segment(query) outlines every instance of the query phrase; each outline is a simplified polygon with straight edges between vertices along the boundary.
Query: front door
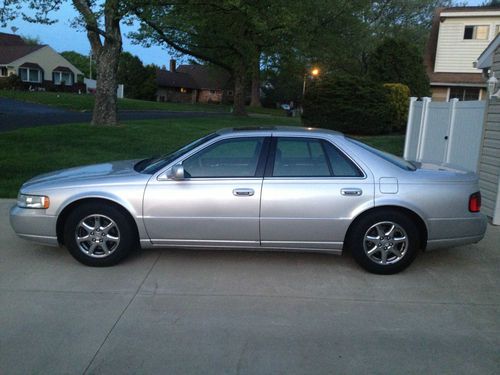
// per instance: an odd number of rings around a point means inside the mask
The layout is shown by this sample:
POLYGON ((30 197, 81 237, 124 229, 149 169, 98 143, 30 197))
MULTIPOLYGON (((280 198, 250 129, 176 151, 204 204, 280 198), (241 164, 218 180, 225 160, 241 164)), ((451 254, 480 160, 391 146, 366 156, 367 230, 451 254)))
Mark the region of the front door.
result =
POLYGON ((342 249, 345 232, 359 208, 373 206, 373 177, 365 174, 342 152, 328 141, 316 138, 280 137, 273 142, 271 157, 263 184, 261 207, 261 245, 265 247, 327 249, 338 250, 342 249))
POLYGON ((220 140, 182 161, 186 177, 181 180, 151 180, 146 189, 144 199, 144 220, 146 228, 152 242, 159 245, 236 247, 259 246, 259 217, 264 157, 265 157, 265 137, 240 137, 220 140))

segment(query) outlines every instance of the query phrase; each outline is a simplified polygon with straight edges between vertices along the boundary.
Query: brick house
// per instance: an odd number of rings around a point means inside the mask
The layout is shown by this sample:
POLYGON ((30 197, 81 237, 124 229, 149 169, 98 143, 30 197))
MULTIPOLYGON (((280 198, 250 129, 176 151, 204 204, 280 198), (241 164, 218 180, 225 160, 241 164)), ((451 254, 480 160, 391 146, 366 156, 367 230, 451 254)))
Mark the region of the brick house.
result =
POLYGON ((13 34, 0 33, 0 79, 8 76, 12 74, 18 75, 26 87, 48 89, 63 89, 66 91, 76 91, 85 87, 83 84, 79 84, 77 78, 82 72, 54 50, 49 45, 32 45, 25 43, 20 36, 13 34))
POLYGON ((172 59, 170 62, 169 71, 165 68, 157 69, 156 75, 157 89, 156 97, 158 101, 195 103, 219 103, 227 101, 232 95, 232 91, 228 88, 230 77, 228 73, 215 68, 202 65, 184 65, 176 66, 176 61, 172 59))
POLYGON ((479 100, 484 99, 486 92, 486 85, 481 70, 474 67, 474 63, 479 56, 500 31, 500 8, 496 6, 464 7, 442 8, 437 9, 434 19, 425 55, 425 61, 431 86, 432 96, 433 101, 447 101, 455 97, 461 100, 479 100))

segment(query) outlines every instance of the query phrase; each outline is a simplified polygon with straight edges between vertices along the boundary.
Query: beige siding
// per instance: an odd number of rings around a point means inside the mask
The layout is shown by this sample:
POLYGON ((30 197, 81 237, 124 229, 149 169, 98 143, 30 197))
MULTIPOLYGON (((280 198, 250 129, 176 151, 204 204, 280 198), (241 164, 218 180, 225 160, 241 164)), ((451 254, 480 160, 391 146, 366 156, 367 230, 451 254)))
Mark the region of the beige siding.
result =
MULTIPOLYGON (((493 218, 493 223, 500 224, 500 128, 500 99, 493 97, 489 102, 484 133, 483 134, 482 152, 479 165, 480 186, 483 199, 482 210, 485 214, 493 218)), ((495 71, 496 75, 500 77, 500 46, 494 55, 492 70, 495 71)))
POLYGON ((15 67, 16 75, 19 67, 19 66, 25 63, 35 63, 41 66, 44 71, 46 80, 52 80, 52 73, 55 68, 59 66, 63 66, 69 68, 75 75, 79 74, 82 75, 83 73, 59 54, 50 47, 46 46, 13 62, 8 65, 15 67))
POLYGON ((431 88, 432 92, 432 101, 447 101, 448 99, 448 87, 433 87, 431 88))
POLYGON ((440 24, 435 64, 435 72, 451 72, 474 73, 480 73, 481 71, 473 67, 473 64, 495 36, 496 25, 500 25, 500 11, 498 11, 496 16, 482 17, 467 17, 445 18, 440 24), (489 25, 489 36, 487 40, 463 40, 464 30, 466 25, 489 25))

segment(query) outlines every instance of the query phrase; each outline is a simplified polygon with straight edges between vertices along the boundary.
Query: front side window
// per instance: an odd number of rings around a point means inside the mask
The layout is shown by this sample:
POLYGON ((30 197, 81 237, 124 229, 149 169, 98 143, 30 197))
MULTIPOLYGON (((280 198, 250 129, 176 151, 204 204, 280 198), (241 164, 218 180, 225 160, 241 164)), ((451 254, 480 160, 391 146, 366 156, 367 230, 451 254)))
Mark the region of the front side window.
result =
POLYGON ((8 67, 0 67, 0 76, 6 77, 8 73, 7 68, 8 67))
POLYGON ((362 177, 363 173, 357 168, 353 162, 334 146, 330 143, 320 139, 300 138, 280 138, 277 140, 273 172, 273 177, 362 177))
POLYGON ((489 26, 485 25, 467 25, 469 26, 465 26, 464 33, 464 39, 467 40, 487 40, 489 35, 489 26))
POLYGON ((184 161, 183 165, 186 176, 192 178, 242 177, 255 177, 264 140, 261 136, 254 138, 247 138, 229 139, 218 142, 202 150, 184 161))

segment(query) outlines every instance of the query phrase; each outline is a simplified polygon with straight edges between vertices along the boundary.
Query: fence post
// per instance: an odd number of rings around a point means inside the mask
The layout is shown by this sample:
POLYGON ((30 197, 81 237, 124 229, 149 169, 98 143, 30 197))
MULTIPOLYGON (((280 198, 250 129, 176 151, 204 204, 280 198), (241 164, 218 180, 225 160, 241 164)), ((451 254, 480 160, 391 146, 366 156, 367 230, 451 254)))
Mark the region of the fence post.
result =
POLYGON ((451 112, 450 117, 450 122, 448 128, 447 141, 445 147, 446 152, 445 153, 445 163, 449 163, 451 158, 451 142, 453 138, 453 135, 455 126, 456 110, 456 106, 458 102, 458 98, 454 98, 450 100, 451 107, 450 108, 451 112))
POLYGON ((422 161, 423 153, 425 144, 424 140, 425 140, 426 133, 428 120, 428 108, 431 101, 431 97, 423 97, 422 100, 423 103, 422 108, 422 112, 418 139, 416 161, 422 161))
POLYGON ((411 97, 410 100, 408 115, 407 122, 406 133, 405 138, 404 153, 403 155, 404 159, 408 160, 409 158, 411 133, 413 125, 413 121, 414 105, 417 100, 417 98, 415 97, 411 97))

